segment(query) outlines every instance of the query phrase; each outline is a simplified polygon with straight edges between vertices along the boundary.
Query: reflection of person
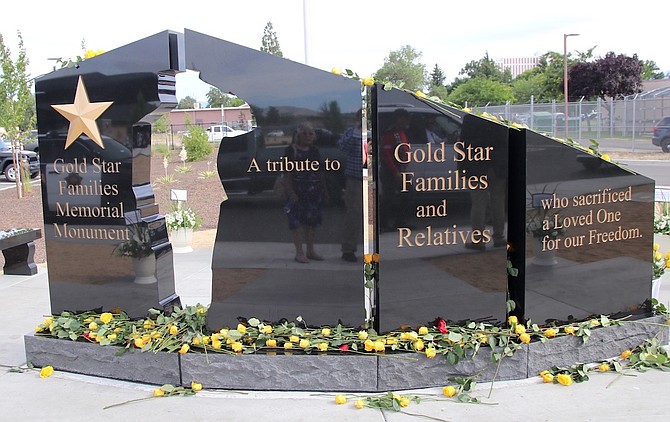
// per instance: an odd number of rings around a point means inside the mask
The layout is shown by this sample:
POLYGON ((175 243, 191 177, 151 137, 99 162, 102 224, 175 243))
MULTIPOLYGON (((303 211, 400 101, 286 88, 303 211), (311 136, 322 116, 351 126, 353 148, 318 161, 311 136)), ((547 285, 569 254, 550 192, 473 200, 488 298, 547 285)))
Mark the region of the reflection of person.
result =
POLYGON ((396 149, 399 156, 405 156, 411 151, 406 131, 410 121, 408 110, 398 108, 392 113, 393 124, 384 134, 381 141, 380 165, 381 193, 380 208, 381 226, 385 229, 392 229, 403 224, 407 215, 408 203, 407 192, 401 193, 402 183, 401 173, 405 170, 406 164, 400 163, 395 157, 396 149))
POLYGON ((289 198, 286 210, 296 252, 295 261, 302 263, 308 263, 310 259, 319 261, 324 259, 314 251, 315 230, 322 220, 321 205, 327 198, 324 170, 319 151, 314 145, 316 134, 312 126, 304 122, 299 126, 294 143, 287 147, 285 154, 289 161, 293 162, 296 168, 292 171, 286 173, 286 188, 289 198), (306 162, 319 164, 317 171, 313 166, 306 166, 306 162), (303 251, 303 242, 306 246, 306 251, 303 251))
MULTIPOLYGON (((506 127, 488 122, 478 120, 467 114, 463 120, 463 124, 461 132, 461 140, 466 148, 483 148, 490 151, 488 159, 474 160, 470 161, 466 160, 459 162, 459 168, 466 173, 462 176, 469 177, 476 176, 480 178, 485 177, 487 184, 485 189, 470 189, 471 203, 470 219, 473 230, 484 232, 486 228, 487 212, 489 213, 493 232, 492 235, 494 247, 501 247, 506 245, 504 233, 505 225, 507 182, 508 175, 507 164, 506 127)), ((466 248, 481 251, 486 249, 486 243, 483 237, 464 244, 466 248)))
POLYGON ((426 140, 430 143, 438 144, 443 141, 440 137, 435 131, 436 120, 434 116, 430 116, 426 118, 425 123, 426 140))
POLYGON ((362 114, 360 109, 356 115, 356 126, 347 128, 341 137, 338 141, 338 146, 346 155, 345 167, 344 172, 346 179, 344 198, 346 209, 343 240, 341 247, 342 255, 342 259, 349 262, 358 262, 355 253, 357 250, 357 243, 361 237, 362 227, 362 189, 363 185, 362 174, 363 155, 362 136, 362 114))

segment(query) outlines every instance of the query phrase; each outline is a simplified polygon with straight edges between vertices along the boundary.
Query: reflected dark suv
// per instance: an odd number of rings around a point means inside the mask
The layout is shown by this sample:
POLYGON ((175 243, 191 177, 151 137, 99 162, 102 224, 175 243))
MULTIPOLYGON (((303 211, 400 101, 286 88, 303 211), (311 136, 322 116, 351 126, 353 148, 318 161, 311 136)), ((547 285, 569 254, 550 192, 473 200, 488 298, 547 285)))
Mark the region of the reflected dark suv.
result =
POLYGON ((654 126, 653 131, 652 141, 653 145, 660 146, 663 152, 668 153, 670 152, 670 116, 667 116, 662 119, 654 126))

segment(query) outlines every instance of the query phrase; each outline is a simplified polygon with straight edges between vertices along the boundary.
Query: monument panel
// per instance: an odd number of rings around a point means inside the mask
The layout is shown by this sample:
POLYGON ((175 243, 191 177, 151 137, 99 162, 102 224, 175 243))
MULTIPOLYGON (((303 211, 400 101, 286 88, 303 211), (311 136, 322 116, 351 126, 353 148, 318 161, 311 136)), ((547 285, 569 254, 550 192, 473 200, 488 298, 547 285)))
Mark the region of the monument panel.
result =
POLYGON ((175 292, 172 254, 163 217, 159 215, 150 181, 151 123, 177 104, 174 90, 175 74, 184 69, 179 56, 180 35, 166 31, 38 78, 36 82, 37 121, 40 152, 44 232, 49 270, 51 312, 120 309, 135 317, 146 315, 148 308, 180 302, 175 292), (134 264, 141 258, 149 262, 149 273, 141 278, 134 264))
POLYGON ((512 240, 513 263, 520 271, 520 283, 511 282, 511 296, 519 306, 519 315, 539 323, 555 320, 583 319, 593 315, 638 312, 647 311, 651 291, 653 227, 654 181, 587 152, 529 130, 514 131, 510 193, 519 206, 515 209, 517 237, 512 240))
POLYGON ((362 193, 361 146, 362 140, 360 111, 362 104, 359 82, 195 32, 185 30, 188 66, 199 72, 202 80, 247 101, 251 106, 257 126, 244 135, 226 138, 219 147, 217 162, 218 172, 227 197, 221 204, 212 262, 212 300, 208 315, 208 327, 215 329, 236 325, 239 318, 257 318, 272 321, 301 317, 309 325, 335 324, 339 321, 356 327, 364 322, 362 250, 362 193), (354 135, 359 148, 350 157, 340 141, 346 132, 354 135), (355 263, 342 259, 346 243, 352 244, 358 255, 355 263), (355 217, 349 221, 347 209, 355 217), (275 192, 284 190, 286 198, 275 192))
POLYGON ((378 88, 376 92, 376 116, 373 128, 376 144, 376 174, 378 198, 378 249, 380 256, 376 322, 383 333, 404 324, 412 326, 429 323, 439 317, 453 321, 484 319, 496 321, 505 319, 506 278, 506 197, 508 154, 508 127, 398 90, 385 91, 378 88))

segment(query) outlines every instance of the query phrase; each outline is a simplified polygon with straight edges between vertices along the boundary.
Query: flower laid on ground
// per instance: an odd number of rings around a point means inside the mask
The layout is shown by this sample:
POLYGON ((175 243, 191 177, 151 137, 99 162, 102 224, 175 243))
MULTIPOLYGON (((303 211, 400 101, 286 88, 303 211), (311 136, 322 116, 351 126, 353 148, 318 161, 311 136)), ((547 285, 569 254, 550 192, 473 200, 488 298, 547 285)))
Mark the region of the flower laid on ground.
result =
POLYGON ((47 378, 51 376, 54 372, 54 368, 51 366, 46 366, 41 369, 39 374, 40 378, 47 378))

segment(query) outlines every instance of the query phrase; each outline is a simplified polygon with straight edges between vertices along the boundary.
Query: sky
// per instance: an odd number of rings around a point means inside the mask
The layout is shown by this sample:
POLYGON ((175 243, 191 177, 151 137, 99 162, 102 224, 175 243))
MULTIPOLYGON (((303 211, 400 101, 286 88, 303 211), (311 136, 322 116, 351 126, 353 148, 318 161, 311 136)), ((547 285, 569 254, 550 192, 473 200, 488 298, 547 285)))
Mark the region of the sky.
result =
MULTIPOLYGON (((580 34, 568 38, 568 52, 585 51, 595 46, 594 55, 598 57, 612 51, 618 54, 637 55, 641 60, 654 60, 662 71, 670 73, 670 56, 667 52, 667 29, 655 20, 653 6, 640 6, 646 9, 635 9, 630 3, 625 7, 617 7, 610 3, 566 0, 552 3, 533 0, 460 2, 441 0, 349 0, 327 1, 322 0, 166 1, 46 1, 36 0, 27 8, 23 2, 13 2, 3 5, 3 22, 0 30, 6 45, 15 54, 18 49, 17 31, 21 32, 29 61, 29 73, 34 77, 53 71, 54 58, 73 58, 82 54, 82 40, 87 49, 108 51, 165 30, 182 31, 186 28, 251 48, 260 49, 265 24, 271 21, 285 58, 325 70, 349 68, 363 77, 371 75, 382 66, 388 54, 408 44, 422 53, 421 60, 429 74, 437 63, 446 76, 446 82, 451 82, 468 61, 481 59, 486 53, 493 59, 508 57, 530 57, 550 51, 563 52, 563 34, 580 34)), ((204 103, 209 86, 198 81, 196 73, 188 72, 177 77, 177 98, 191 96, 204 103)))

